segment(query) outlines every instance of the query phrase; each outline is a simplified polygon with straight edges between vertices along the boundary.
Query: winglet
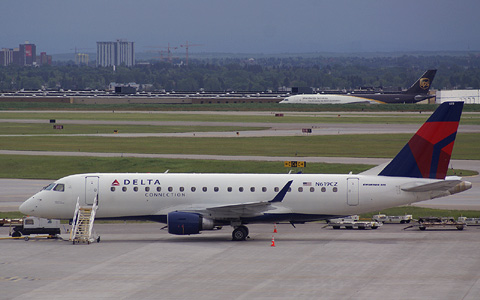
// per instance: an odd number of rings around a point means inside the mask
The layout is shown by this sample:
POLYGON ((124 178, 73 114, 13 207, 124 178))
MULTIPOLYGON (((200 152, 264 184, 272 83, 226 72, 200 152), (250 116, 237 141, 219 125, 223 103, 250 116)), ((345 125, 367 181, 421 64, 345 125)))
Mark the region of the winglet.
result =
POLYGON ((290 180, 282 189, 273 199, 269 201, 270 203, 279 202, 283 201, 283 200, 291 185, 293 181, 294 180, 290 180))

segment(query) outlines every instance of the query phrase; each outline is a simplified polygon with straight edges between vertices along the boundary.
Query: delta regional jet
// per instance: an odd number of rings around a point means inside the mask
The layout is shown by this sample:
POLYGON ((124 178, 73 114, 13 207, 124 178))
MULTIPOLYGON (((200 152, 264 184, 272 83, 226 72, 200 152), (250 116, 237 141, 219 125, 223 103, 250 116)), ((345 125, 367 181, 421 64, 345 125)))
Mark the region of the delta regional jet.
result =
POLYGON ((57 180, 24 202, 19 209, 24 214, 53 219, 72 219, 78 198, 81 206, 92 206, 94 199, 98 199, 97 219, 123 219, 150 220, 167 223, 169 233, 179 235, 197 234, 204 230, 214 230, 226 225, 233 226, 232 240, 245 240, 249 233, 246 224, 284 222, 301 223, 375 211, 458 193, 471 188, 471 183, 456 177, 445 177, 449 163, 464 102, 445 102, 436 110, 391 162, 384 167, 377 167, 357 175, 351 174, 191 174, 162 173, 158 174, 114 173, 97 173, 72 175, 57 180))
POLYGON ((378 104, 391 103, 414 103, 434 97, 434 96, 428 94, 432 82, 436 73, 436 70, 428 70, 407 90, 400 93, 380 93, 370 94, 366 93, 330 94, 321 93, 315 94, 306 94, 290 96, 279 102, 283 104, 341 104, 364 103, 378 104))

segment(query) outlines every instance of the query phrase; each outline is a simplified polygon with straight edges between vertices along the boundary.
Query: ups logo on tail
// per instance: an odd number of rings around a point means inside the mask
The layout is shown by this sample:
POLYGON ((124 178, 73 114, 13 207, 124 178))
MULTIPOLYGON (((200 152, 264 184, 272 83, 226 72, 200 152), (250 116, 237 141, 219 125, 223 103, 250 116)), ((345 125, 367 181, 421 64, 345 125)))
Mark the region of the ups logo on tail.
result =
POLYGON ((430 81, 429 78, 421 78, 419 84, 420 88, 425 89, 423 90, 427 90, 428 89, 430 85, 430 81))

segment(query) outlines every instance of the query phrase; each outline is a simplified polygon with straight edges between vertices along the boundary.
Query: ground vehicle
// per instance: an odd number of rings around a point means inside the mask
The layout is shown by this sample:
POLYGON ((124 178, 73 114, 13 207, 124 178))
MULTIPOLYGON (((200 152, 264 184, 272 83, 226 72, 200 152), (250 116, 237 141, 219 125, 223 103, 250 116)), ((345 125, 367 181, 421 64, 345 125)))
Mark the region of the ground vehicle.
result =
POLYGON ((384 214, 377 214, 379 215, 375 215, 371 218, 375 221, 385 223, 399 223, 401 224, 410 223, 412 219, 412 215, 396 216, 387 216, 384 214))
POLYGON ((8 219, 2 218, 4 219, 0 219, 0 227, 6 225, 10 225, 10 226, 14 225, 18 225, 22 224, 23 220, 24 219, 8 219))
POLYGON ((474 218, 458 217, 457 222, 462 222, 469 226, 480 226, 480 218, 474 218))
POLYGON ((11 235, 13 237, 20 237, 23 235, 38 234, 42 234, 55 235, 60 234, 60 220, 54 219, 47 219, 35 217, 25 217, 21 225, 15 226, 11 235))
POLYGON ((347 221, 343 221, 329 222, 328 226, 330 226, 334 229, 341 229, 342 227, 346 229, 357 229, 361 230, 366 229, 376 229, 383 224, 381 222, 369 221, 359 221, 345 220, 347 221))
POLYGON ((463 230, 465 226, 465 222, 458 222, 454 220, 456 219, 449 217, 422 217, 424 218, 419 218, 418 223, 419 229, 421 230, 425 230, 430 227, 437 228, 442 228, 455 227, 459 230, 463 230))

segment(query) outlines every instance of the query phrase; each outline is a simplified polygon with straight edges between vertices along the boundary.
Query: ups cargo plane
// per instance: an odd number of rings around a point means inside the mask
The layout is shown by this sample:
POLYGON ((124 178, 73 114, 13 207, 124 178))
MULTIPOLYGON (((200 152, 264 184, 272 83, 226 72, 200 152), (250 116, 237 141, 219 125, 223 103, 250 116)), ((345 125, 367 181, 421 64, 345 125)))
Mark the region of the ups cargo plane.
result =
POLYGON ((428 94, 430 87, 436 73, 436 70, 428 70, 406 91, 399 93, 382 93, 368 94, 364 93, 358 94, 351 93, 347 94, 307 94, 290 96, 279 102, 283 104, 340 104, 363 103, 370 103, 374 104, 381 103, 414 103, 434 97, 428 94))
POLYGON ((391 162, 384 167, 377 167, 357 175, 351 174, 241 174, 103 173, 82 174, 67 176, 56 181, 24 202, 20 207, 21 213, 45 218, 72 219, 78 198, 81 206, 92 206, 94 199, 98 199, 97 219, 124 219, 151 220, 168 224, 168 233, 180 235, 197 234, 205 230, 212 230, 227 225, 233 226, 232 240, 245 240, 248 235, 247 224, 280 222, 301 223, 381 210, 387 208, 454 194, 471 188, 471 183, 456 177, 445 177, 449 163, 464 102, 445 102, 436 110, 391 162))

